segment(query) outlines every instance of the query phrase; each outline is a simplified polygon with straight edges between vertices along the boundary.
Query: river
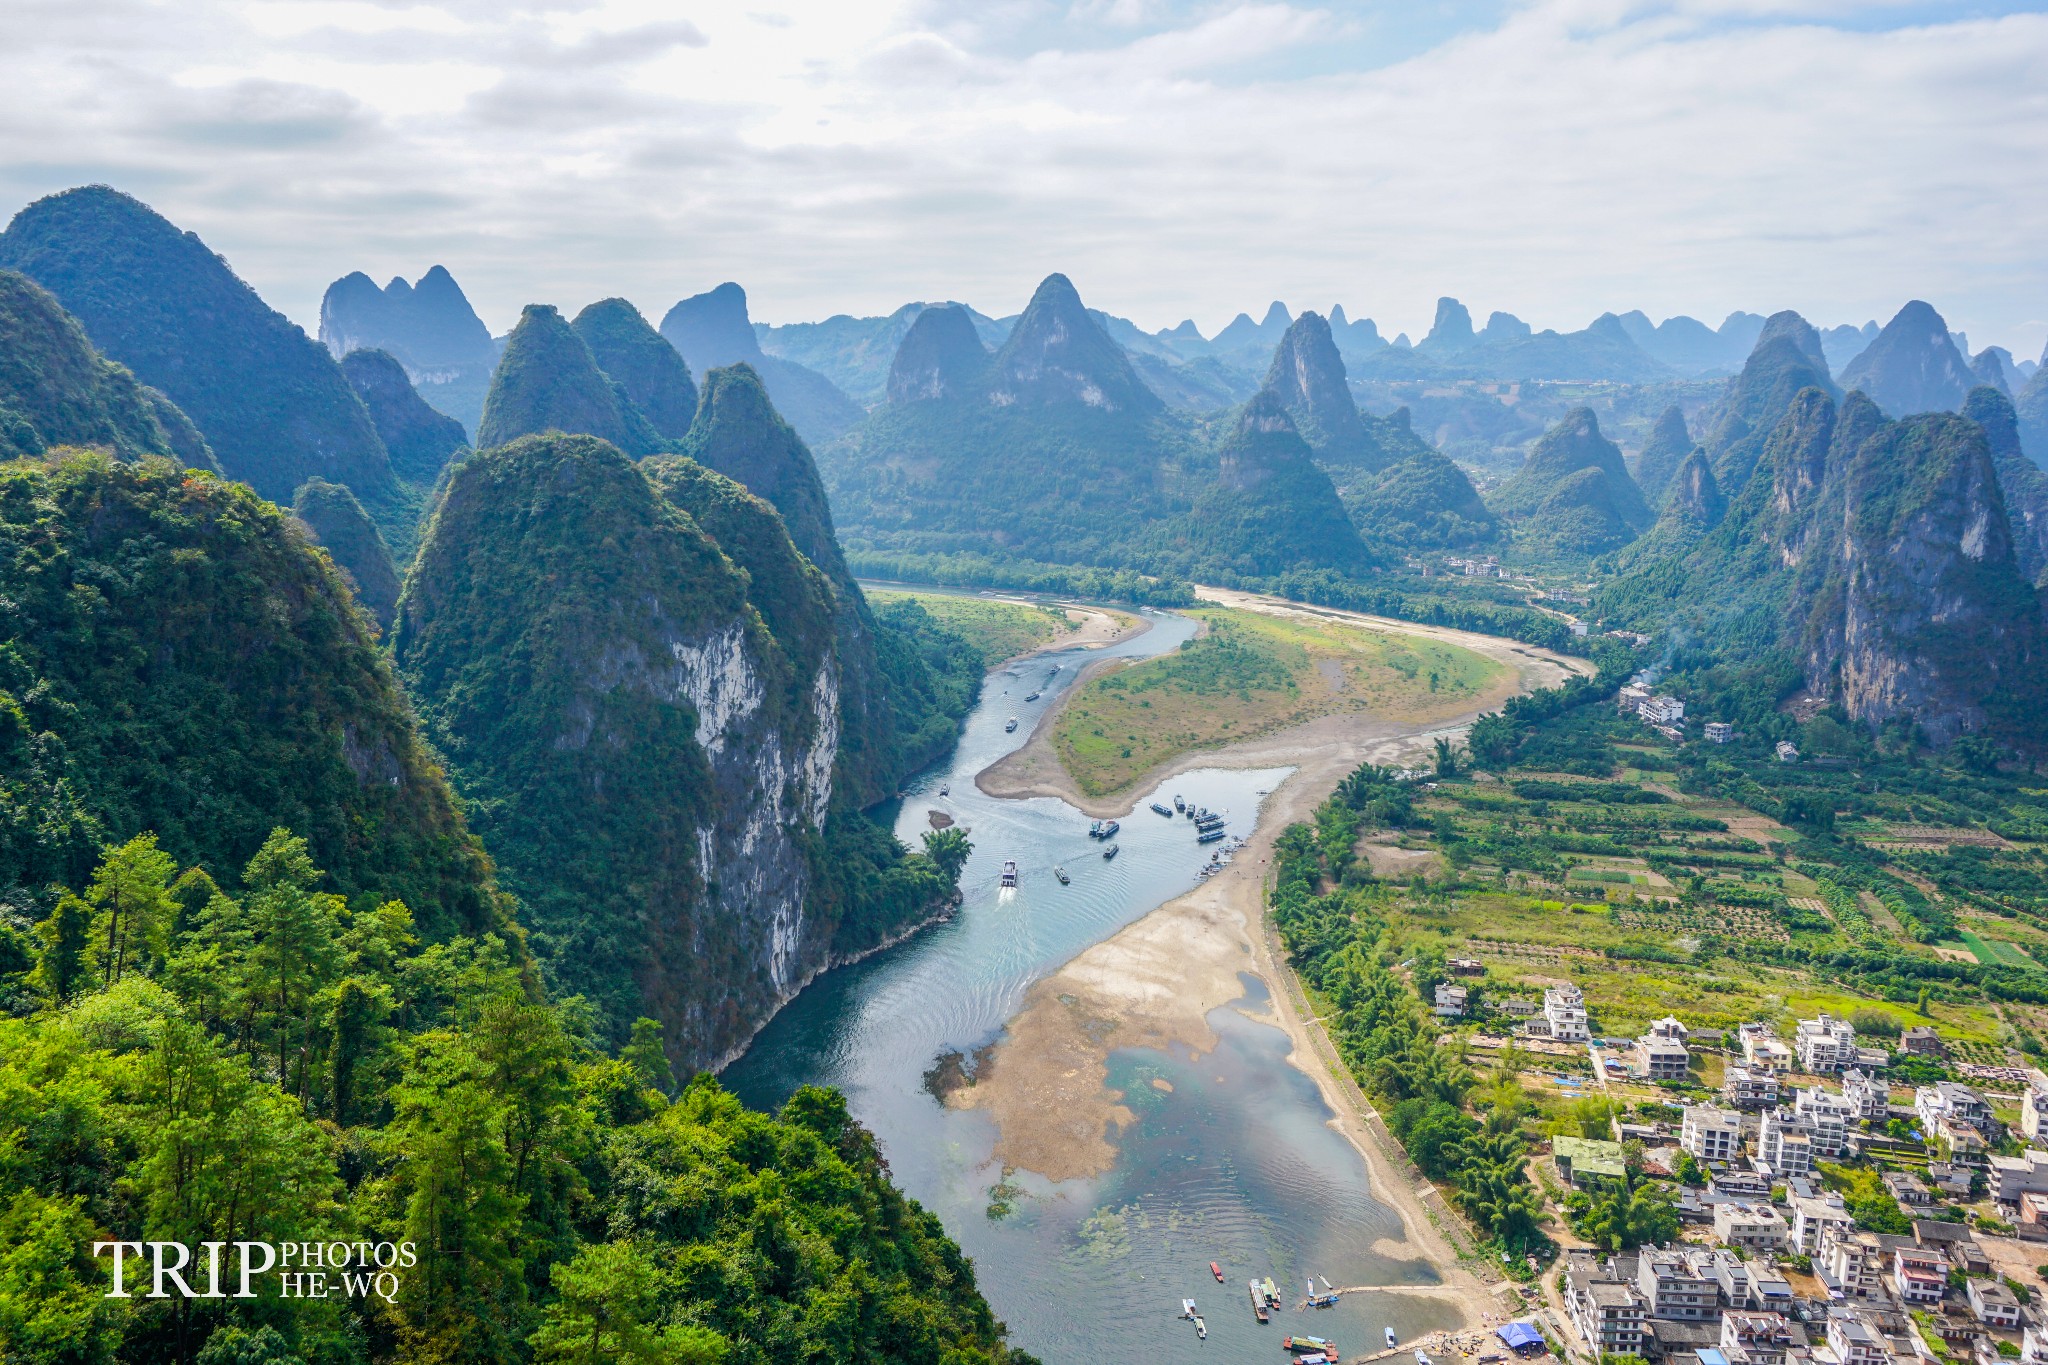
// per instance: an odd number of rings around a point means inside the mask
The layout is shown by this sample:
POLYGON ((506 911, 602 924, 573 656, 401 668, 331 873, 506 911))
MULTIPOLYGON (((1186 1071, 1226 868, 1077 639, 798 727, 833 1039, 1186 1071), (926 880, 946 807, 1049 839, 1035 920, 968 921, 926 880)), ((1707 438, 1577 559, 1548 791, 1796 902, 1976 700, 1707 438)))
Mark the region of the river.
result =
POLYGON ((784 1009, 722 1077, 748 1104, 774 1109, 801 1083, 836 1086, 877 1139, 899 1185, 936 1214, 975 1262, 980 1286, 1018 1345, 1052 1365, 1170 1352, 1163 1358, 1275 1363, 1293 1330, 1333 1339, 1347 1356, 1379 1349, 1387 1325, 1406 1338, 1459 1321, 1455 1307, 1431 1296, 1378 1293, 1347 1296, 1336 1309, 1296 1312, 1307 1274, 1340 1286, 1437 1284, 1435 1271, 1403 1246, 1400 1217, 1371 1196, 1365 1161, 1337 1131, 1316 1084, 1288 1063, 1286 1034, 1249 1016, 1267 1008, 1265 985, 1247 973, 1245 999, 1210 1016, 1220 1044, 1202 1057, 1131 1048, 1110 1054, 1110 1081, 1137 1117, 1118 1137, 1119 1160, 1105 1176, 1053 1184, 1017 1172, 1011 1213, 993 1218, 989 1207, 1005 1174, 993 1161, 994 1128, 982 1113, 946 1109, 926 1086, 926 1074, 945 1053, 971 1053, 996 1039, 1033 983, 1091 945, 1194 886, 1204 857, 1186 820, 1161 818, 1146 807, 1175 793, 1228 815, 1233 832, 1250 833, 1262 800, 1291 770, 1196 770, 1171 779, 1165 792, 1142 794, 1117 837, 1121 855, 1105 862, 1082 813, 1059 799, 1000 800, 979 792, 974 775, 1022 743, 1087 662, 1109 655, 1147 657, 1176 647, 1195 631, 1188 617, 1147 612, 1151 630, 1100 649, 1045 654, 989 677, 951 761, 910 783, 895 828, 914 847, 936 808, 970 829, 974 851, 962 877, 964 903, 958 916, 866 961, 822 976, 784 1009), (1252 1319, 1246 1280, 1268 1275, 1281 1286, 1285 1303, 1266 1327, 1252 1319), (1177 1316, 1183 1296, 1195 1298, 1210 1330, 1205 1343, 1177 1316), (998 888, 1004 858, 1021 864, 1017 889, 998 888), (1207 1266, 1218 1260, 1228 1279, 1218 1285, 1207 1266))

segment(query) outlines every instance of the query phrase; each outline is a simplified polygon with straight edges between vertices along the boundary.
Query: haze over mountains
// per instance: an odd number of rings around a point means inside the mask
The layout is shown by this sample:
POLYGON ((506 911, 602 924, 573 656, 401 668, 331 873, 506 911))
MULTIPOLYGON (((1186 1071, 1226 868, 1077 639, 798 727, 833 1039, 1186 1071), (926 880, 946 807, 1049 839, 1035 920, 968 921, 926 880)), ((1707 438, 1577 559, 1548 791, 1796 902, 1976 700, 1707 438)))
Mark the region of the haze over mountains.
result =
MULTIPOLYGON (((1818 328, 1794 312, 1732 314, 1717 326, 1622 311, 1561 334, 1445 297, 1421 340, 1385 339, 1371 320, 1270 305, 1206 337, 1190 322, 1151 333, 1089 306, 1064 275, 1048 275, 1020 314, 999 318, 959 303, 907 304, 888 315, 780 327, 754 324, 736 282, 680 298, 654 322, 626 299, 529 307, 506 337, 492 338, 445 266, 381 287, 355 273, 327 290, 320 348, 268 308, 219 259, 133 199, 99 187, 40 200, 0 235, 17 351, 63 356, 64 402, 17 377, 0 400, 14 450, 84 439, 126 457, 173 452, 295 506, 379 622, 391 623, 433 499, 472 453, 554 433, 592 437, 629 460, 685 461, 761 498, 830 594, 841 788, 863 804, 884 793, 903 734, 933 734, 928 716, 887 700, 928 690, 917 678, 884 679, 877 631, 852 572, 1080 583, 1074 574, 1115 574, 1124 591, 1172 598, 1184 581, 1381 583, 1458 550, 1618 576, 1609 599, 1641 626, 1706 608, 1636 587, 1719 546, 1779 536, 1754 508, 1788 479, 1787 423, 1823 402, 1852 428, 1882 423, 1882 446, 1848 445, 1809 475, 1852 528, 1830 554, 1945 525, 1977 526, 1973 568, 1836 591, 1794 577, 1774 614, 1843 621, 1841 650, 1804 647, 1812 685, 1875 717, 1888 706, 1936 716, 1932 734, 2003 724, 1914 627, 1889 628, 1897 649, 1873 663, 1868 605, 1890 592, 1978 599, 1988 621, 2018 608, 2048 564, 2048 379, 2038 363, 1968 346, 1926 301, 1909 301, 1888 322, 1818 328), (1857 519, 1859 497, 1882 502, 1879 450, 1949 490, 1942 505, 1857 519)), ((715 498, 698 509, 753 545, 758 534, 715 498)), ((764 619, 806 619, 800 593, 755 606, 764 619)), ((701 499, 707 484, 669 464, 660 486, 701 499)), ((2024 672, 2034 636, 2014 626, 2006 669, 2024 672)))

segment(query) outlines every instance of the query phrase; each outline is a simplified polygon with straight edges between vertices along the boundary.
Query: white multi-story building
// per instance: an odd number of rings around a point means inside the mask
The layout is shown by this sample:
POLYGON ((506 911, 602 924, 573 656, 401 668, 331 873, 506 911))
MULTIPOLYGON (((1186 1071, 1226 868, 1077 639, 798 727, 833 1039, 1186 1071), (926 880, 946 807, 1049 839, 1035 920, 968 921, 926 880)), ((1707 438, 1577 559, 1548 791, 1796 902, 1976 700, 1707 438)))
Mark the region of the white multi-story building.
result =
POLYGON ((1722 1314, 1720 1348, 1731 1360, 1745 1360, 1751 1365, 1782 1365, 1789 1351, 1797 1342, 1790 1324, 1782 1314, 1771 1312, 1731 1312, 1722 1314))
POLYGON ((1767 1023, 1754 1022, 1740 1026, 1739 1039, 1745 1062, 1751 1067, 1776 1072, 1789 1069, 1793 1061, 1793 1052, 1767 1023))
POLYGON ((1840 1156, 1846 1151, 1848 1133, 1858 1117, 1855 1108, 1841 1095, 1816 1087, 1810 1087, 1797 1091, 1793 1111, 1810 1129, 1815 1154, 1829 1157, 1840 1156))
POLYGON ((1883 1280, 1888 1257, 1874 1235, 1869 1233, 1844 1232, 1830 1227, 1822 1238, 1820 1252, 1814 1259, 1815 1266, 1825 1271, 1827 1279, 1848 1299, 1860 1301, 1876 1301, 1884 1298, 1883 1280))
POLYGON ((1940 1082, 1935 1085, 1919 1087, 1915 1090, 1914 1105, 1916 1114, 1930 1135, 1939 1128, 1944 1118, 1983 1132, 1992 1119, 1990 1107, 1980 1094, 1970 1087, 1950 1082, 1940 1082))
POLYGON ((1738 1108, 1753 1109, 1775 1105, 1778 1099, 1780 1087, 1776 1076, 1767 1070, 1743 1066, 1731 1066, 1726 1068, 1722 1090, 1725 1097, 1738 1108))
POLYGON ((1679 699, 1666 695, 1652 696, 1639 704, 1638 713, 1643 720, 1654 725, 1675 724, 1683 720, 1685 712, 1685 704, 1679 699))
POLYGON ((2029 1084, 2022 1098, 2021 1117, 2021 1128, 2024 1135, 2031 1140, 2039 1142, 2048 1142, 2048 1133, 2043 1132, 2048 1126, 2048 1093, 2037 1085, 2029 1084))
POLYGON ((1889 1116, 1889 1085, 1883 1078, 1853 1067, 1843 1074, 1842 1099, 1852 1107, 1860 1121, 1881 1125, 1889 1116))
POLYGON ((1683 1321, 1702 1321, 1711 1319, 1719 1313, 1719 1286, 1711 1276, 1700 1272, 1681 1250, 1646 1247, 1639 1253, 1637 1287, 1645 1302, 1647 1315, 1652 1318, 1683 1321))
POLYGON ((1891 1365, 1892 1356, 1889 1344, 1884 1334, 1866 1312, 1858 1309, 1837 1307, 1829 1311, 1825 1338, 1831 1353, 1840 1365, 1891 1365))
POLYGON ((1450 1019, 1461 1017, 1466 1010, 1469 998, 1468 988, 1450 983, 1440 983, 1435 987, 1433 1013, 1440 1018, 1450 1019))
POLYGON ((1774 1176, 1781 1177, 1809 1174, 1813 1169, 1815 1143, 1811 1125, 1789 1110, 1780 1108, 1765 1111, 1760 1120, 1757 1150, 1758 1159, 1774 1176))
POLYGON ((1774 751, 1778 760, 1785 763, 1796 762, 1800 755, 1798 748, 1789 741, 1780 740, 1774 747, 1774 751))
POLYGON ((1918 1247, 1897 1247, 1892 1251, 1891 1288, 1902 1301, 1910 1305, 1926 1305, 1940 1302, 1946 1291, 1949 1266, 1945 1257, 1938 1252, 1918 1247))
POLYGON ((1680 1143, 1683 1149, 1700 1161, 1724 1162, 1734 1160, 1742 1149, 1742 1122, 1739 1112, 1711 1106, 1687 1106, 1683 1112, 1680 1143))
POLYGON ((1824 1238, 1830 1235, 1839 1236, 1854 1228, 1854 1218, 1847 1212, 1844 1200, 1837 1194, 1825 1193, 1809 1197, 1795 1197, 1790 1200, 1793 1212, 1791 1228, 1791 1246, 1796 1252, 1810 1256, 1817 1254, 1824 1238))
POLYGON ((1767 1202, 1741 1202, 1732 1201, 1714 1205, 1715 1236, 1725 1245, 1744 1248, 1753 1252, 1782 1250, 1787 1242, 1788 1229, 1784 1219, 1777 1209, 1767 1202))
POLYGON ((2030 1148, 2016 1156, 1993 1155, 1989 1159, 1989 1182, 1993 1196, 2001 1204, 2018 1204, 2024 1194, 2048 1194, 2048 1152, 2037 1148, 2030 1148))
POLYGON ((1966 1280, 1966 1297, 1972 1309, 1986 1326, 1999 1330, 2008 1330, 2020 1326, 2021 1306, 2016 1296, 2000 1280, 1977 1278, 1966 1280))
POLYGON ((1574 984, 1546 989, 1544 1000, 1544 1013, 1551 1039, 1566 1042, 1584 1042, 1590 1040, 1589 1023, 1582 990, 1574 984))
POLYGON ((1653 1081, 1684 1081, 1689 1077, 1690 1054, 1681 1041, 1647 1032, 1636 1040, 1637 1069, 1644 1078, 1653 1081))
POLYGON ((1705 727, 1705 738, 1710 742, 1718 744, 1726 744, 1732 741, 1734 734, 1734 725, 1728 722, 1708 722, 1705 727))
POLYGON ((1810 1073, 1825 1074, 1837 1072, 1857 1061, 1856 1036, 1852 1025, 1823 1011, 1818 1018, 1799 1021, 1795 1032, 1794 1049, 1802 1069, 1810 1073))

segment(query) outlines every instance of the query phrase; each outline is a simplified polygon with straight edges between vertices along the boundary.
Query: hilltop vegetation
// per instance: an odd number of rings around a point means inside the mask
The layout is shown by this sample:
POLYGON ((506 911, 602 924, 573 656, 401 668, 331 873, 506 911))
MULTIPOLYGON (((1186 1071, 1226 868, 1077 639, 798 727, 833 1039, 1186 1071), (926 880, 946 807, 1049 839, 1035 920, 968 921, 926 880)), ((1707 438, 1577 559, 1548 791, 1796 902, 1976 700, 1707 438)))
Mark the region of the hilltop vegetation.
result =
POLYGON ((131 464, 71 451, 43 460, 0 464, 0 594, 11 606, 0 625, 0 887, 32 896, 50 882, 82 887, 105 848, 150 831, 181 865, 240 868, 280 823, 300 831, 338 894, 401 899, 417 908, 423 933, 510 933, 483 851, 465 827, 363 613, 333 567, 283 513, 241 486, 155 458, 131 464))
MULTIPOLYGON (((76 320, 64 311, 55 298, 26 277, 11 270, 0 270, 0 458, 41 454, 52 446, 102 446, 124 459, 185 454, 173 432, 190 426, 167 399, 137 383, 131 372, 99 355, 76 320)), ((212 455, 201 440, 187 462, 202 468, 215 468, 212 455)))
POLYGON ((725 1057, 813 972, 934 911, 951 894, 952 879, 922 855, 910 855, 860 813, 847 775, 845 675, 854 665, 836 649, 842 607, 829 580, 796 550, 772 506, 681 456, 642 466, 595 437, 549 435, 481 451, 454 469, 401 602, 393 652, 511 887, 551 980, 593 1002, 613 1039, 641 1014, 660 1017, 671 1054, 693 1068, 725 1057))
POLYGON ((328 354, 285 317, 271 309, 213 253, 132 197, 98 185, 50 196, 24 208, 0 237, 0 266, 21 272, 55 296, 107 357, 127 367, 141 382, 162 390, 203 432, 223 472, 274 500, 289 501, 300 483, 315 475, 349 487, 381 518, 397 494, 390 462, 369 416, 328 354))
MULTIPOLYGON (((33 954, 16 937, 0 978, 11 1012, 0 1020, 0 1061, 9 1082, 0 1131, 12 1156, 0 1177, 13 1254, 0 1267, 0 1322, 10 1358, 27 1362, 128 1359, 489 1363, 566 1359, 596 1343, 648 1360, 764 1363, 812 1352, 834 1360, 1023 1363, 975 1289, 972 1268, 933 1218, 895 1190, 873 1142, 833 1092, 801 1088, 776 1117, 749 1112, 705 1076, 679 1089, 648 1020, 616 1055, 587 1035, 585 1011, 538 997, 513 942, 494 934, 423 944, 413 908, 449 920, 432 902, 337 895, 303 841, 280 827, 242 864, 183 867, 146 834, 115 847, 71 889, 56 887, 33 954), (108 1298, 108 1263, 89 1244, 111 1238, 200 1243, 204 1240, 410 1244, 383 1294, 345 1291, 342 1275, 327 1273, 328 1296, 282 1296, 280 1276, 255 1274, 248 1299, 108 1298)), ((220 1271, 235 1284, 234 1249, 220 1271)))

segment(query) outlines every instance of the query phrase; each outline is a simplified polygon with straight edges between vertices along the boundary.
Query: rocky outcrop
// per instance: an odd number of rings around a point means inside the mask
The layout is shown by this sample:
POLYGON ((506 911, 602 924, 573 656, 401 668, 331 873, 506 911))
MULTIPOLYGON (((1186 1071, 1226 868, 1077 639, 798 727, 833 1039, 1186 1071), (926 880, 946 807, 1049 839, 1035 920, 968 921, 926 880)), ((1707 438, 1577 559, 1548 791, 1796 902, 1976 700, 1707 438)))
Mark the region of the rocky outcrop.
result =
POLYGON ((2015 555, 2024 578, 2039 585, 2048 571, 2048 473, 2026 457, 2021 447, 2014 405, 2001 390, 1980 386, 1967 394, 1960 415, 1978 424, 1983 430, 2003 494, 2015 544, 2015 555))
POLYGON ((81 323, 97 348, 174 401, 203 432, 224 474, 249 484, 268 498, 287 503, 301 482, 316 476, 349 486, 369 505, 386 505, 395 493, 394 473, 368 414, 327 352, 293 323, 272 309, 194 234, 183 233, 147 206, 103 185, 53 194, 24 208, 0 237, 0 266, 20 271, 50 292, 81 323))
POLYGON ((1446 296, 1438 299, 1432 328, 1417 349, 1459 350, 1471 347, 1475 342, 1475 333, 1469 310, 1455 298, 1446 296))
POLYGON ((1730 496, 1738 495, 1756 469, 1766 440, 1795 398, 1803 390, 1816 387, 1833 400, 1841 394, 1832 380, 1817 331, 1795 312, 1785 311, 1768 318, 1740 373, 1729 381, 1706 445, 1719 485, 1730 496))
POLYGON ((1005 343, 995 355, 988 378, 987 401, 1000 408, 1041 408, 1049 406, 1078 406, 1110 414, 1144 415, 1161 410, 1162 403, 1140 380, 1127 355, 1088 314, 1071 282, 1062 274, 1052 274, 1042 281, 1005 343))
POLYGON ((1322 462, 1373 469, 1383 467, 1391 457, 1370 436, 1347 383, 1346 369, 1327 322, 1313 312, 1305 312, 1291 324, 1278 345, 1264 382, 1264 390, 1285 410, 1299 433, 1322 462))
POLYGON ((485 403, 477 434, 479 448, 507 444, 521 437, 550 431, 599 437, 638 457, 660 449, 661 440, 619 386, 600 369, 588 346, 551 305, 527 305, 509 339, 485 403))
MULTIPOLYGON (((805 915, 814 871, 807 852, 827 818, 842 717, 833 644, 797 623, 830 618, 829 590, 815 572, 783 586, 813 599, 794 616, 777 606, 780 638, 749 597, 749 580, 705 530, 613 445, 588 437, 546 435, 479 452, 454 471, 402 603, 394 651, 525 911, 534 946, 561 990, 592 997, 616 1029, 643 1012, 661 1019, 671 1054, 685 1069, 717 1064, 831 955, 832 928, 805 915)), ((761 530, 774 514, 757 502, 738 510, 761 530)), ((785 536, 782 563, 799 563, 785 536)))
POLYGON ((357 350, 381 350, 397 359, 424 402, 462 424, 466 436, 476 428, 497 358, 497 346, 450 272, 436 264, 413 285, 396 276, 380 290, 368 276, 355 271, 330 285, 321 303, 320 340, 338 360, 357 350))
POLYGON ((970 394, 988 366, 990 357, 965 307, 949 304, 924 309, 910 325, 896 351, 886 386, 887 401, 898 404, 960 398, 970 394))
POLYGON ((1682 409, 1675 404, 1666 408, 1659 417, 1636 459, 1631 473, 1650 506, 1661 505, 1678 469, 1695 448, 1682 409))
POLYGON ((2029 379, 2014 399, 2019 439, 2023 452, 2038 466, 2048 469, 2048 353, 2044 353, 2044 362, 2029 379))
POLYGON ((1842 387, 1864 391, 1887 415, 1896 417, 1925 412, 1955 412, 1976 381, 1940 314, 1927 303, 1916 300, 1905 305, 1866 348, 1841 372, 1842 387))
MULTIPOLYGON (((1688 551, 1631 563, 1632 572, 1603 592, 1597 606, 1611 618, 1648 626, 1678 626, 1741 650, 1774 649, 1801 668, 1809 693, 1840 702, 1851 716, 1873 727, 1906 720, 1939 745, 1981 730, 2025 749, 2042 748, 2041 708, 2048 700, 2041 669, 2048 656, 2040 603, 2022 568, 2028 551, 2016 545, 1998 460, 1979 420, 1933 413, 1892 422, 1860 390, 1839 401, 1811 386, 1795 394, 1766 440, 1756 473, 1719 525, 1688 551)), ((1979 388, 1974 401, 1995 430, 2003 395, 1979 388)))
POLYGON ((1458 545, 1491 537, 1497 523, 1461 469, 1411 431, 1404 408, 1396 417, 1376 418, 1359 411, 1349 389, 1345 366, 1329 325, 1315 312, 1304 312, 1289 327, 1276 350, 1262 390, 1284 409, 1332 482, 1353 522, 1363 534, 1392 544, 1422 546, 1458 545))
POLYGON ((396 358, 411 373, 430 375, 481 368, 487 371, 496 363, 496 349, 489 332, 448 270, 435 264, 413 285, 396 276, 380 290, 368 276, 356 271, 331 284, 322 299, 319 338, 337 360, 358 349, 382 350, 396 358))
POLYGON ((1283 407, 1272 393, 1263 391, 1245 405, 1234 428, 1218 450, 1216 474, 1186 519, 1185 544, 1195 563, 1248 576, 1272 575, 1303 567, 1360 568, 1370 560, 1329 479, 1318 467, 1283 407))
POLYGON ((395 474, 402 480, 431 487, 450 458, 469 443, 461 423, 429 406, 417 393, 404 366, 387 352, 372 349, 350 351, 340 362, 345 377, 370 414, 379 435, 384 442, 395 474))
POLYGON ((596 363, 662 440, 677 440, 686 434, 696 414, 698 395, 688 367, 674 347, 649 325, 633 305, 619 297, 587 305, 570 325, 589 348, 596 363))
POLYGON ((1850 714, 1874 726, 1896 718, 1912 720, 1936 745, 1984 729, 2040 735, 2041 667, 2047 662, 2039 601, 2019 574, 1995 467, 1981 427, 1965 418, 1927 413, 1891 423, 1860 446, 1847 469, 1848 518, 1843 541, 1845 584, 1839 658, 1808 657, 1809 673, 1818 674, 1832 661, 1838 670, 1841 697, 1850 714))
POLYGON ((681 300, 664 315, 659 329, 697 375, 712 369, 743 363, 752 367, 766 387, 779 412, 811 444, 827 441, 860 422, 863 409, 822 374, 797 363, 764 353, 750 321, 745 291, 737 283, 727 282, 710 291, 681 300))
POLYGON ((1592 554, 1617 548, 1652 525, 1654 518, 1622 460, 1619 449, 1601 433, 1595 413, 1584 407, 1571 410, 1540 439, 1519 471, 1498 489, 1489 502, 1498 515, 1515 520, 1519 533, 1563 549, 1592 554))

